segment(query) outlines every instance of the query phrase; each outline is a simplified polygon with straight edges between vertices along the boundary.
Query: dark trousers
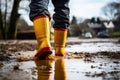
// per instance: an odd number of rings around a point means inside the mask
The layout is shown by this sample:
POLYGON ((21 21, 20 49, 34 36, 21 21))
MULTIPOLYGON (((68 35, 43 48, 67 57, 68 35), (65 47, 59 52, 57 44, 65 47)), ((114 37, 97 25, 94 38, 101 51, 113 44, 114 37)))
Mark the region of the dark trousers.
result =
MULTIPOLYGON (((54 6, 55 9, 54 10, 55 12, 53 16, 53 19, 55 22, 53 26, 55 28, 65 28, 66 29, 68 27, 69 23, 69 13, 70 13, 68 5, 69 1, 70 0, 52 0, 52 2, 54 6)), ((33 21, 34 18, 38 16, 48 15, 46 16, 50 17, 50 15, 48 9, 49 0, 31 0, 31 2, 29 6, 30 6, 30 19, 33 21)))

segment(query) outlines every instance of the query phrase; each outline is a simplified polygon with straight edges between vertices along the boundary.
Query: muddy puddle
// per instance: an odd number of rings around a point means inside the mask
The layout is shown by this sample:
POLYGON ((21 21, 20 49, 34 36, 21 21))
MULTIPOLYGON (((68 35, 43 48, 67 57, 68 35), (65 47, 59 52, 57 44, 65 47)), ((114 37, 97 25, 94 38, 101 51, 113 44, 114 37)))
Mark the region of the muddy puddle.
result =
POLYGON ((101 57, 100 56, 98 57, 90 60, 86 60, 86 62, 82 57, 81 59, 75 58, 68 59, 66 58, 56 58, 55 61, 49 60, 31 61, 13 62, 4 62, 2 67, 2 65, 1 64, 0 71, 0 80, 120 80, 120 61, 116 59, 113 59, 101 57))
MULTIPOLYGON (((5 60, 1 58, 0 61, 0 80, 120 80, 120 44, 118 43, 81 43, 83 44, 67 45, 66 48, 67 53, 66 57, 55 57, 55 60, 41 60, 35 61, 31 59, 30 58, 25 60, 25 58, 21 59, 18 60, 16 56, 17 55, 33 55, 36 51, 37 50, 31 51, 21 51, 13 52, 9 53, 9 56, 11 57, 4 56, 3 57, 8 60, 5 60), (10 56, 14 56, 15 57, 12 57, 10 56)), ((54 56, 54 52, 53 50, 53 54, 54 56)))

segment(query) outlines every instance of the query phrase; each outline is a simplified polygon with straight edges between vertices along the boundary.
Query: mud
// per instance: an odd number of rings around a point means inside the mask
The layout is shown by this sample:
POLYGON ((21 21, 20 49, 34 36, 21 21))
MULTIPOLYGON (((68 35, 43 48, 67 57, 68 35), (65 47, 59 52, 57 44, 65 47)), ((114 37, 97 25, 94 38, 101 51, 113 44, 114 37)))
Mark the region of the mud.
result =
MULTIPOLYGON (((120 61, 119 59, 111 58, 107 57, 103 55, 92 55, 92 57, 88 57, 88 54, 86 59, 86 57, 85 57, 81 54, 84 57, 76 57, 78 58, 71 56, 73 57, 68 56, 70 57, 61 58, 63 57, 55 57, 55 60, 44 60, 36 61, 32 60, 24 61, 18 61, 14 59, 15 60, 4 61, 0 61, 0 80, 35 80, 75 80, 73 79, 78 80, 119 80, 120 78, 120 61)), ((74 56, 77 55, 73 53, 74 56)))
MULTIPOLYGON (((107 42, 99 42, 101 41, 94 42, 74 43, 70 43, 66 45, 66 49, 67 53, 65 57, 54 57, 54 60, 34 60, 33 57, 36 52, 37 45, 35 41, 23 41, 25 42, 19 41, 6 41, 8 42, 3 41, 1 42, 0 43, 0 80, 120 80, 120 43, 111 41, 109 43, 107 42)), ((53 50, 53 57, 54 55, 54 48, 53 50)))

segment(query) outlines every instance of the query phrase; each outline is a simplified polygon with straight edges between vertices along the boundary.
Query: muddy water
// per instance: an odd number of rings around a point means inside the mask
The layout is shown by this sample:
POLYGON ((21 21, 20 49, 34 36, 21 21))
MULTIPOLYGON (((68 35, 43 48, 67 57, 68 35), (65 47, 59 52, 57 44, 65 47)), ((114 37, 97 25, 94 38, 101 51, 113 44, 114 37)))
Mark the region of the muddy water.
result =
POLYGON ((4 66, 1 66, 0 71, 0 80, 120 80, 120 61, 116 60, 117 59, 113 59, 97 57, 93 59, 90 60, 92 61, 85 61, 82 57, 81 59, 77 59, 71 58, 72 59, 60 58, 55 58, 55 61, 49 60, 32 61, 14 62, 16 61, 8 62, 4 62, 4 66))
MULTIPOLYGON (((87 56, 87 60, 85 57, 73 58, 75 57, 64 57, 66 58, 59 57, 55 57, 55 60, 43 60, 35 61, 31 60, 25 61, 17 61, 16 59, 12 59, 8 61, 0 61, 0 80, 120 80, 120 57, 119 59, 106 57, 107 56, 99 55, 94 56, 90 55, 92 56, 87 56)), ((83 44, 71 45, 67 45, 66 51, 74 53, 74 52, 81 53, 90 53, 105 52, 109 53, 110 52, 120 52, 120 44, 112 43, 81 43, 83 44)), ((37 51, 24 51, 22 52, 18 52, 16 53, 24 54, 28 54, 32 55, 37 51)), ((54 55, 54 50, 53 53, 54 55)))

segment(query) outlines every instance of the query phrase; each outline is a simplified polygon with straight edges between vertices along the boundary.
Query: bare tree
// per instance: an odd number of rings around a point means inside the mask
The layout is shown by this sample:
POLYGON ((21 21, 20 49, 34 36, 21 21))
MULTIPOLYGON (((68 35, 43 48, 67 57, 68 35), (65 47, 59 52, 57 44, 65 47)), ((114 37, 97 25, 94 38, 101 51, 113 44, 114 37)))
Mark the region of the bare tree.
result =
POLYGON ((116 0, 116 2, 109 3, 109 4, 104 7, 103 8, 102 10, 105 15, 105 16, 109 18, 109 20, 112 20, 115 25, 114 31, 120 31, 120 25, 119 27, 120 23, 120 0, 116 0))
POLYGON ((77 24, 77 20, 75 16, 73 16, 72 19, 71 23, 72 25, 76 25, 77 24))
POLYGON ((103 14, 108 18, 110 19, 108 20, 113 20, 116 16, 117 12, 117 8, 116 8, 113 6, 117 3, 115 2, 111 3, 110 3, 103 7, 102 10, 103 14))
POLYGON ((13 6, 10 17, 10 22, 7 33, 7 38, 10 39, 15 39, 16 38, 17 28, 17 22, 20 15, 18 13, 19 4, 21 0, 14 0, 13 5, 13 6))
POLYGON ((17 22, 20 16, 20 13, 19 15, 18 10, 23 9, 27 11, 25 12, 28 12, 28 8, 27 10, 28 6, 27 8, 22 8, 19 6, 21 1, 31 1, 29 0, 0 0, 0 38, 5 39, 15 39, 16 38, 17 28, 17 22))
POLYGON ((15 33, 16 35, 16 29, 15 31, 17 21, 19 17, 18 14, 18 12, 19 4, 21 0, 13 0, 15 1, 11 0, 0 0, 0 31, 3 39, 15 39, 16 38, 15 33))
POLYGON ((2 37, 0 38, 5 38, 5 31, 3 26, 3 22, 2 9, 2 5, 1 7, 2 3, 0 0, 0 33, 2 37))
POLYGON ((114 9, 118 10, 117 11, 115 15, 118 17, 120 17, 120 1, 118 2, 117 2, 113 5, 114 9))

